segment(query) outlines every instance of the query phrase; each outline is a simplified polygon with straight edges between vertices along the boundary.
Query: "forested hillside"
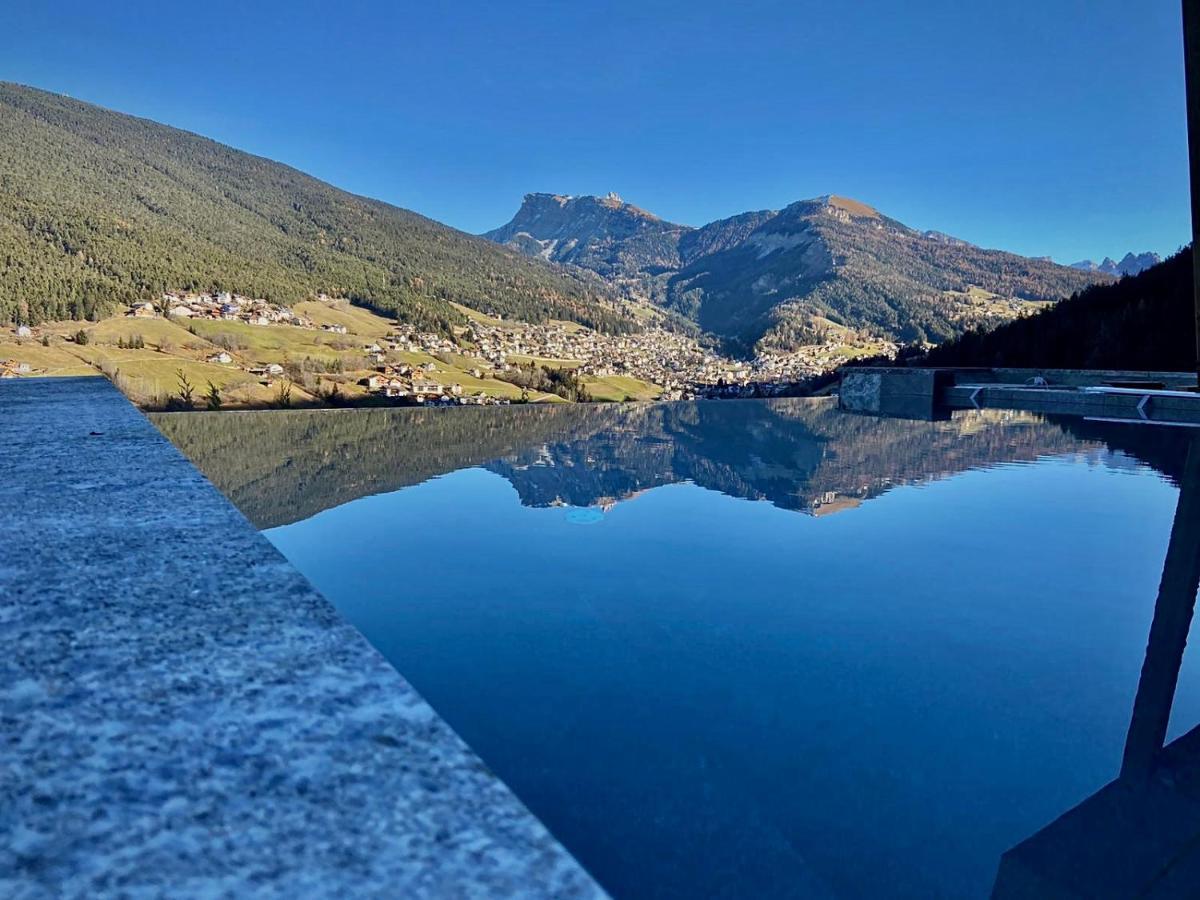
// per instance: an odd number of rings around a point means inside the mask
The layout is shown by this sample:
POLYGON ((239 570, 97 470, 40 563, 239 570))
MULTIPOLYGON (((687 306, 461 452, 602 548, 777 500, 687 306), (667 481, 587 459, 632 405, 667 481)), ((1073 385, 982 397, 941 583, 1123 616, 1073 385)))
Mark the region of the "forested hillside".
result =
POLYGON ((1052 263, 921 233, 857 201, 833 196, 794 203, 757 226, 743 241, 692 261, 669 281, 667 306, 695 318, 703 329, 758 348, 783 350, 822 339, 824 321, 903 341, 944 341, 978 321, 992 323, 1013 316, 1026 300, 1055 301, 1108 275, 1085 273, 1052 263))
POLYGON ((0 297, 0 321, 31 323, 60 318, 95 318, 120 304, 153 297, 168 289, 220 289, 288 304, 322 292, 397 315, 415 324, 443 329, 462 319, 451 300, 493 314, 535 322, 558 317, 613 331, 631 330, 632 320, 605 298, 608 288, 589 274, 552 267, 394 206, 346 193, 291 168, 182 131, 26 87, 0 82, 0 297))
POLYGON ((999 366, 1069 368, 1107 368, 1170 371, 1191 371, 1197 363, 1192 286, 1192 253, 1187 247, 1161 263, 1113 284, 1093 286, 1038 314, 1013 321, 989 332, 971 331, 928 352, 916 364, 959 366, 999 366))

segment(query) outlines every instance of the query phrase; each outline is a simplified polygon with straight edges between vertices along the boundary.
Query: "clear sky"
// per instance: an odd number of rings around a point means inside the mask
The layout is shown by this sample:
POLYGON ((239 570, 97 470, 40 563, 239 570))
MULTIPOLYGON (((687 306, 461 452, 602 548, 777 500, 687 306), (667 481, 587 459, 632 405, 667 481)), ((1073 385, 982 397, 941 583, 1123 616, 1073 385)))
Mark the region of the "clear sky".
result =
POLYGON ((604 193, 610 190, 668 219, 692 224, 827 193, 849 194, 915 227, 940 229, 983 245, 1068 261, 1149 249, 1170 253, 1189 238, 1188 189, 1179 0, 938 0, 613 2, 357 2, 97 2, 5 0, 0 5, 0 76, 195 131, 298 167, 348 190, 390 201, 474 233, 506 222, 526 192, 604 193))

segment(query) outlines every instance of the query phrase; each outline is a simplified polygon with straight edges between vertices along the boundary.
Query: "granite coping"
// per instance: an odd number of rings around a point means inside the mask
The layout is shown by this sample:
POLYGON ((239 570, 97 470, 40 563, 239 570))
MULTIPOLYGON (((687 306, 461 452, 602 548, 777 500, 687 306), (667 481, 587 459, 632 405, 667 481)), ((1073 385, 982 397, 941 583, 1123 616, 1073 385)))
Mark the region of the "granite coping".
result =
POLYGON ((0 897, 193 896, 604 897, 596 883, 411 687, 154 427, 103 378, 8 379, 0 383, 0 634, 0 897))

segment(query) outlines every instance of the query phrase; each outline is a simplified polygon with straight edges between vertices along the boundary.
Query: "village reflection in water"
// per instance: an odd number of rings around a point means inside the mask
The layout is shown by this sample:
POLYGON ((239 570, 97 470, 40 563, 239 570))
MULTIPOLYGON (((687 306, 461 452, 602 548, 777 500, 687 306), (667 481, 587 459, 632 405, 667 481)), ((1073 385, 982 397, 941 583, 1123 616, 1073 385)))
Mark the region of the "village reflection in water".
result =
MULTIPOLYGON (((1200 727, 1186 732, 1171 720, 1200 574, 1200 458, 1191 429, 1126 425, 1000 410, 958 412, 935 421, 846 414, 822 399, 711 403, 161 415, 153 420, 258 527, 270 530, 294 560, 395 663, 611 891, 649 883, 661 896, 687 896, 703 885, 751 887, 782 896, 928 896, 1060 897, 1192 897, 1200 880, 1200 727), (352 578, 330 569, 352 556, 343 545, 318 559, 332 527, 322 514, 380 494, 405 499, 399 506, 427 517, 429 538, 446 542, 454 527, 430 519, 437 503, 487 490, 497 475, 511 486, 522 509, 567 508, 565 524, 598 524, 626 502, 678 483, 810 518, 831 516, 841 532, 828 540, 696 499, 656 513, 645 534, 684 526, 703 509, 764 546, 763 573, 749 577, 750 551, 707 565, 683 558, 684 538, 643 559, 634 542, 615 543, 621 562, 604 570, 551 558, 521 572, 539 605, 494 609, 477 574, 409 578, 403 604, 378 587, 382 567, 352 578), (903 485, 929 485, 968 471, 998 476, 957 490, 965 534, 953 586, 873 579, 853 564, 911 573, 921 532, 944 539, 957 513, 904 500, 888 522, 856 512, 903 485), (1153 614, 1126 608, 1114 619, 1111 597, 1153 596, 1145 577, 1125 573, 1159 566, 1160 537, 1135 542, 1141 523, 1119 517, 1092 527, 1098 510, 1127 496, 1091 475, 1078 481, 1077 468, 1175 485, 1178 497, 1153 614), (984 511, 1008 498, 1029 519, 1032 547, 1015 527, 1001 536, 969 533, 1012 518, 984 511), (709 597, 703 577, 671 566, 708 570, 714 596, 745 591, 754 601, 739 612, 709 597), (556 588, 583 577, 583 613, 554 601, 556 588), (763 597, 789 596, 788 579, 803 581, 802 604, 764 611, 763 597), (911 625, 914 657, 893 672, 896 633, 911 625), (670 577, 683 597, 628 607, 670 577), (636 733, 637 761, 614 782, 613 761, 632 751, 622 726, 636 733), (977 609, 947 626, 956 587, 977 609), (707 696, 724 696, 719 717, 696 720, 707 696), (746 747, 745 736, 767 730, 782 747, 746 747), (403 490, 446 481, 439 500, 403 490), (1041 509, 1038 494, 1061 483, 1073 486, 1041 509), (1024 483, 1002 474, 1023 466, 1046 475, 1024 483), (1059 699, 1063 676, 1091 693, 1059 699), (1147 644, 1134 696, 1131 660, 1147 644), (963 658, 954 645, 965 641, 988 657, 963 658), (1062 497, 1093 503, 1072 518, 1062 497), (1121 756, 1111 723, 1128 722, 1121 756), (892 542, 863 550, 844 543, 881 539, 892 542), (919 536, 898 540, 907 516, 919 536), (782 545, 797 555, 791 567, 777 558, 782 545), (620 819, 624 841, 603 835, 620 819), (1014 566, 997 568, 992 554, 1011 556, 1014 566), (1019 730, 1009 747, 1000 736, 1007 726, 1019 730), (1120 659, 1104 658, 1098 647, 1119 648, 1120 659), (1085 732, 1064 739, 1065 720, 1085 732), (869 593, 884 589, 888 603, 872 603, 869 593)), ((373 529, 396 505, 349 511, 339 522, 373 529)), ((1179 714, 1194 718, 1199 707, 1193 685, 1179 714)), ((498 515, 502 499, 480 501, 481 515, 498 515)), ((500 551, 478 565, 505 565, 500 551)))
POLYGON ((778 507, 819 515, 852 508, 894 486, 931 480, 970 469, 1085 451, 1112 467, 1147 464, 1176 479, 1183 435, 1146 435, 1124 426, 1004 410, 961 411, 939 422, 845 414, 831 400, 786 399, 778 400, 629 405, 536 405, 503 409, 283 411, 252 413, 155 414, 151 419, 260 529, 280 526, 366 495, 394 491, 458 469, 480 466, 503 475, 516 488, 524 505, 607 506, 657 486, 687 481, 738 498, 768 501, 778 507))

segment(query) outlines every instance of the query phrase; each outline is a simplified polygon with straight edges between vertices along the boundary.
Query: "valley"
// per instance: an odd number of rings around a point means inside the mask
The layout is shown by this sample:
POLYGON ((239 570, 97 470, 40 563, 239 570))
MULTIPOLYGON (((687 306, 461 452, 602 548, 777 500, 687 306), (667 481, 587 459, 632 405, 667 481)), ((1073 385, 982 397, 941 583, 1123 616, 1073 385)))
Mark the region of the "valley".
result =
POLYGON ((0 82, 0 235, 6 254, 0 281, 0 376, 105 374, 144 409, 395 404, 679 400, 701 397, 774 396, 802 391, 805 382, 856 358, 895 356, 902 344, 928 348, 963 334, 1020 319, 1088 287, 1115 279, 1104 266, 1074 268, 979 247, 939 232, 918 231, 857 200, 830 194, 771 210, 750 211, 696 227, 669 222, 620 198, 529 193, 511 222, 482 236, 469 235, 398 207, 345 192, 287 166, 170 127, 22 86, 0 82))
POLYGON ((1200 580, 1200 3, 627 3, 66 3, 6 3, 0 33, 0 611, 7 641, 1 670, 0 897, 618 900, 874 900, 1200 897, 1200 669, 1191 632, 1200 580))
POLYGON ((651 312, 645 328, 629 335, 608 335, 562 319, 536 324, 504 320, 457 305, 466 324, 453 327, 446 337, 352 305, 347 299, 323 296, 287 307, 234 294, 165 293, 158 303, 142 302, 96 322, 61 321, 0 329, 0 377, 105 375, 144 409, 201 409, 378 405, 479 405, 519 402, 682 400, 705 396, 767 396, 779 393, 848 359, 895 351, 894 345, 839 339, 790 354, 743 360, 726 357, 688 334, 664 328, 651 312), (564 371, 583 391, 571 397, 523 385, 531 374, 564 371))

